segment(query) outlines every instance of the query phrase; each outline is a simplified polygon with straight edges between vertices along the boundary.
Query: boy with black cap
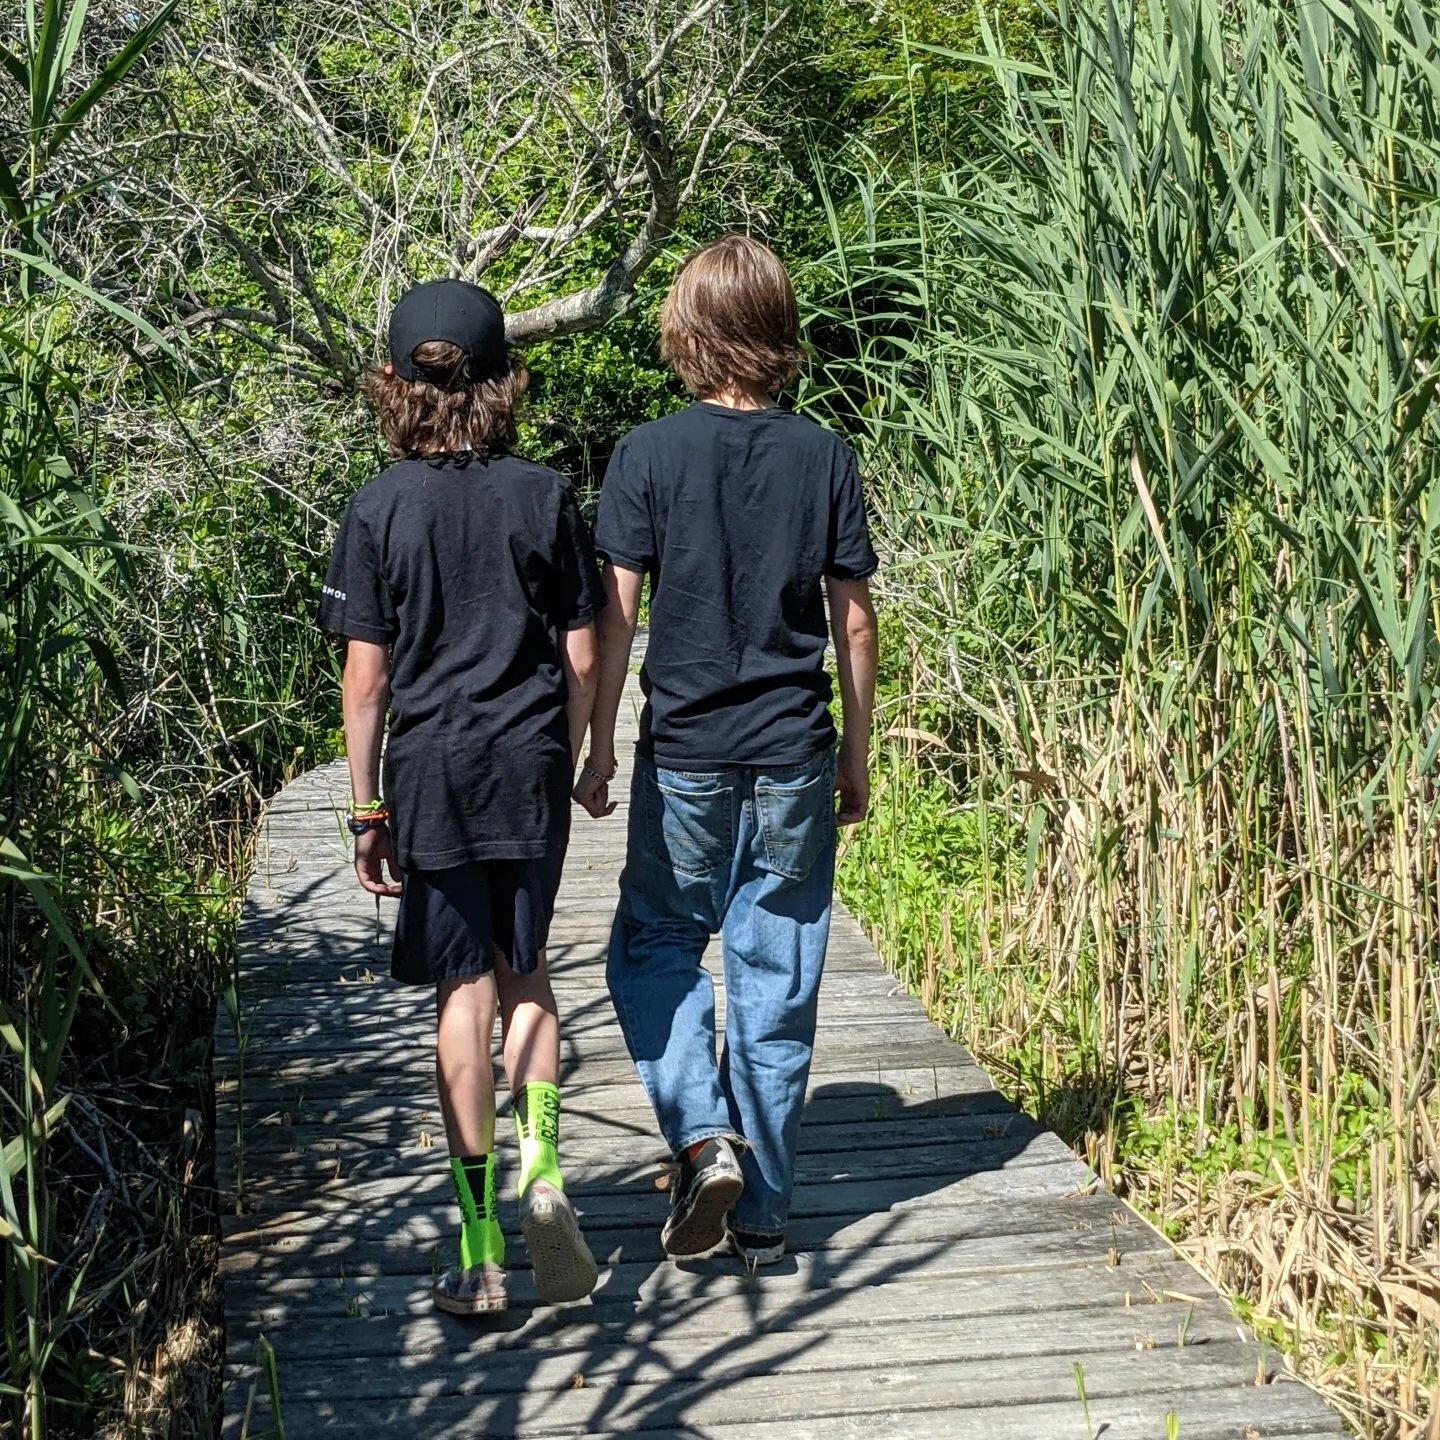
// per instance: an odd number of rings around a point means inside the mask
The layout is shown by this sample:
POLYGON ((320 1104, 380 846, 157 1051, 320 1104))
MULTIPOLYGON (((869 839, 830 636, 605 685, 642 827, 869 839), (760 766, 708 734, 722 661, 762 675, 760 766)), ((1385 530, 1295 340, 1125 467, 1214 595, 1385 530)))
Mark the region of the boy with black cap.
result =
POLYGON ((568 1302, 590 1293, 597 1271, 565 1192, 557 1158, 559 1023, 544 952, 568 836, 571 778, 594 699, 596 611, 603 602, 591 542, 570 487, 560 475, 514 456, 515 408, 529 377, 506 343, 501 308, 484 289, 449 279, 418 286, 403 296, 390 319, 390 362, 364 381, 395 463, 353 496, 341 526, 319 608, 319 624, 347 638, 342 697, 352 794, 356 873, 366 892, 398 898, 391 975, 402 983, 437 987, 437 1082, 461 1216, 458 1265, 435 1282, 433 1303, 452 1314, 480 1314, 505 1309, 504 1242, 495 1208, 493 1033, 497 1010, 519 1137, 521 1222, 542 1300, 568 1302), (379 758, 387 711, 390 723, 382 800, 379 758))

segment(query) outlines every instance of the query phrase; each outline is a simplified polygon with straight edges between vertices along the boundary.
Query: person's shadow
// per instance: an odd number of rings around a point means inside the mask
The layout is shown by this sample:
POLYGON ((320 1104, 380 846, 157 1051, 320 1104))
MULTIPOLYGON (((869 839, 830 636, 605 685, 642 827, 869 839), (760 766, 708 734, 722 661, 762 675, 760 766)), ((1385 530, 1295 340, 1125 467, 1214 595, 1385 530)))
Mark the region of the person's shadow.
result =
MULTIPOLYGON (((351 1310, 307 1334, 288 1326, 270 1334, 286 1418, 338 1403, 324 1387, 335 1357, 367 1393, 349 1397, 383 1433, 511 1436, 535 1431, 693 1434, 732 1383, 793 1370, 824 1370, 835 1344, 885 1346, 883 1323, 906 1327, 931 1289, 955 1271, 955 1252, 1026 1230, 1054 1232, 1054 1189, 1025 1184, 1025 1172, 1051 1176, 1056 1142, 973 1073, 973 1083, 949 1095, 906 1095, 879 1078, 821 1081, 806 1100, 786 1259, 753 1275, 730 1256, 682 1263, 666 1260, 658 1241, 669 1198, 656 1183, 667 1155, 648 1112, 588 1109, 584 1085, 567 1093, 567 1115, 588 1146, 614 1145, 618 1163, 575 1167, 572 1192, 589 1242, 602 1266, 602 1280, 590 1302, 558 1309, 539 1304, 521 1244, 512 1248, 511 1309, 493 1320, 466 1321, 437 1314, 427 1305, 429 1275, 376 1279, 374 1293, 395 1296, 399 1311, 351 1310), (654 1166, 636 1165, 636 1140, 654 1138, 654 1166), (357 1374, 356 1353, 374 1355, 374 1373, 357 1374)), ((508 1233, 515 1234, 514 1203, 501 1208, 508 1233)), ((262 1384, 254 1418, 265 1424, 262 1384)))
MULTIPOLYGON (((673 1263, 660 1255, 658 1234, 669 1198, 624 1189, 584 1206, 597 1253, 616 1239, 615 1260, 592 1300, 593 1318, 600 1326, 576 1360, 577 1375, 602 1370, 604 1379, 585 1415, 585 1430, 690 1432, 703 1401, 740 1379, 782 1372, 825 1343, 833 1328, 893 1317, 898 1325, 915 1301, 892 1287, 944 1275, 945 1257, 958 1244, 1023 1227, 1024 1214, 964 1203, 974 1180, 1020 1165, 1044 1133, 991 1088, 918 1101, 884 1082, 858 1079, 822 1082, 808 1096, 801 1131, 786 1256, 779 1264, 751 1274, 732 1256, 673 1263), (619 1231, 607 1228, 621 1217, 616 1202, 628 1209, 631 1223, 619 1231), (702 1342, 682 1347, 674 1343, 681 1332, 702 1342)), ((535 1408, 520 1394, 513 1402, 491 1395, 496 1433, 517 1433, 529 1423, 535 1408)), ((579 1309, 552 1313, 556 1337, 584 1316, 579 1309)))

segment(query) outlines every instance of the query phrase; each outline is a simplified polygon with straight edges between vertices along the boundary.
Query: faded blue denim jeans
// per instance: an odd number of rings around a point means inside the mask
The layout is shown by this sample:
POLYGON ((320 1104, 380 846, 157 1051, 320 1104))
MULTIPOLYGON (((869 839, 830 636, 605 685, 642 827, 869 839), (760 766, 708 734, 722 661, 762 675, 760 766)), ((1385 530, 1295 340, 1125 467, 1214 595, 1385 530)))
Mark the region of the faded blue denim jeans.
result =
POLYGON ((732 1217, 737 1228, 765 1234, 783 1231, 792 1197, 794 1161, 815 1036, 817 999, 829 931, 836 842, 833 754, 825 752, 802 764, 776 769, 745 767, 704 774, 669 772, 638 756, 632 788, 627 857, 609 953, 608 982, 621 1027, 665 1139, 675 1151, 719 1135, 741 1138, 745 1189, 732 1217), (713 935, 722 935, 726 1010, 724 1051, 717 1062, 714 987, 701 957, 713 935))

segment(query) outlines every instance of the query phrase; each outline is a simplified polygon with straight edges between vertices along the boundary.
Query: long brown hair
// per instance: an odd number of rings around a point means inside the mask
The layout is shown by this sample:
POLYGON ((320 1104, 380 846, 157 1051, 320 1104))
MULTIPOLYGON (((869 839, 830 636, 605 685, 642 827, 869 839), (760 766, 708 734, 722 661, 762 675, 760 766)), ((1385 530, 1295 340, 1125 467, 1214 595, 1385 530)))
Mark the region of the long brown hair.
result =
POLYGON ((781 261, 767 246, 744 235, 726 235, 693 252, 680 266, 660 314, 661 356, 692 393, 704 399, 739 381, 756 385, 775 395, 793 380, 801 365, 798 311, 791 281, 781 261))
POLYGON ((375 407, 381 432, 394 456, 429 455, 465 452, 487 455, 508 451, 516 441, 516 408, 528 385, 529 375, 521 359, 512 353, 502 374, 474 382, 467 377, 465 353, 448 341, 427 341, 416 348, 412 360, 424 379, 408 380, 375 367, 365 377, 361 388, 375 407))

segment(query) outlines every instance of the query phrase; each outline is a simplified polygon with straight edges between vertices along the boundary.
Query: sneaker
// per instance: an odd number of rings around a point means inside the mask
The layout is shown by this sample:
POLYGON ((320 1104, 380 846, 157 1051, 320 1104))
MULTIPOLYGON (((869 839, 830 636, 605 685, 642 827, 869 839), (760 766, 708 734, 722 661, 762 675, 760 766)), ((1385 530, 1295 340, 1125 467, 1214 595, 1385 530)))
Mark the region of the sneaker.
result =
POLYGON ((731 1227, 727 1233, 730 1251, 751 1269, 777 1264, 785 1257, 785 1237, 783 1233, 767 1233, 747 1231, 731 1227))
POLYGON ((506 1272, 499 1266, 489 1262, 464 1269, 455 1268, 448 1271, 437 1280, 432 1288, 432 1300, 437 1309, 453 1315, 470 1316, 503 1312, 507 1307, 506 1272))
POLYGON ((674 1258, 696 1258, 710 1253, 725 1241, 727 1215, 744 1190, 742 1172, 732 1143, 722 1136, 705 1142, 694 1160, 682 1155, 673 1185, 672 1206, 661 1236, 664 1252, 674 1258))
POLYGON ((565 1193, 542 1181, 534 1181, 525 1191, 520 1200, 520 1227, 528 1248, 534 1271, 536 1289, 542 1301, 553 1304, 568 1303, 583 1299, 593 1291, 598 1277, 596 1263, 581 1234, 573 1207, 565 1193))

